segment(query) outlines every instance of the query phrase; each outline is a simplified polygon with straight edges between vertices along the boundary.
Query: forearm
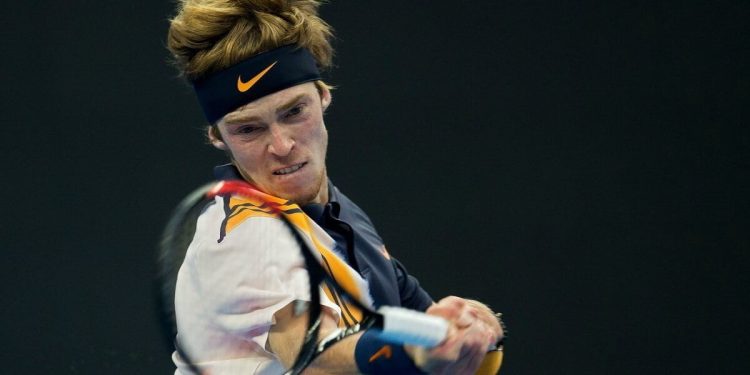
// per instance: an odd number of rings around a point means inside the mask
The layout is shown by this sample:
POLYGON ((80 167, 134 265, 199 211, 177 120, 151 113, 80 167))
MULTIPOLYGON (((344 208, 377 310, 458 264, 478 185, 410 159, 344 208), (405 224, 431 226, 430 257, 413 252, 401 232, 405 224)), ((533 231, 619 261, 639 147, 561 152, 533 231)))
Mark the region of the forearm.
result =
MULTIPOLYGON (((290 305, 276 312, 275 317, 276 323, 270 330, 267 346, 269 350, 277 356, 285 368, 291 368, 300 352, 308 326, 307 314, 294 315, 292 306, 290 305)), ((354 353, 357 342, 361 334, 357 334, 346 338, 335 344, 325 351, 308 366, 303 374, 359 374, 354 357, 354 353)), ((320 332, 315 342, 319 342, 337 329, 336 320, 325 310, 321 315, 320 332)))
POLYGON ((354 354, 357 343, 362 334, 362 333, 347 337, 334 345, 324 352, 308 366, 304 374, 309 375, 319 375, 331 374, 335 375, 344 374, 360 374, 354 358, 354 354))
MULTIPOLYGON (((411 357, 402 346, 394 344, 382 338, 378 330, 369 330, 357 333, 342 339, 336 337, 339 333, 334 317, 330 312, 321 314, 320 333, 314 342, 318 343, 335 338, 332 344, 307 366, 304 374, 359 374, 360 372, 382 374, 414 374, 421 373, 414 363, 411 357)), ((284 367, 289 368, 293 366, 302 345, 307 327, 307 315, 303 314, 296 316, 290 313, 291 309, 285 308, 275 313, 276 323, 270 331, 268 343, 268 350, 276 354, 284 367)))
MULTIPOLYGON (((399 346, 402 360, 398 361, 395 348, 388 348, 386 370, 397 369, 410 373, 419 372, 415 366, 431 373, 449 374, 454 373, 473 373, 480 365, 488 348, 503 336, 502 329, 493 312, 486 306, 476 301, 463 299, 456 297, 450 297, 440 301, 429 308, 427 313, 445 319, 450 325, 446 339, 439 346, 429 349, 408 346, 405 353, 399 346)), ((373 357, 389 344, 380 341, 377 335, 358 333, 340 341, 326 350, 306 368, 304 374, 360 374, 359 367, 368 372, 387 373, 382 371, 383 362, 373 362, 373 357)), ((306 314, 294 315, 291 305, 280 310, 275 314, 276 322, 270 332, 267 346, 269 350, 277 355, 284 367, 291 369, 299 353, 308 327, 306 314)), ((331 312, 325 310, 321 317, 320 333, 315 341, 319 342, 337 330, 337 323, 331 312)))

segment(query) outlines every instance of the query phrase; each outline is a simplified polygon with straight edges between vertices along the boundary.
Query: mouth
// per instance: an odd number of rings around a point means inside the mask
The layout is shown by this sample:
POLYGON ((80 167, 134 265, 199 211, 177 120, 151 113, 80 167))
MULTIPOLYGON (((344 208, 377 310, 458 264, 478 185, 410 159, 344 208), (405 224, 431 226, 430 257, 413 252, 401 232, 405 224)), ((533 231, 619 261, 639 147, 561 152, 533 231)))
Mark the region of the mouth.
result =
POLYGON ((291 166, 276 170, 272 172, 274 176, 275 175, 279 176, 286 175, 293 173, 304 167, 307 163, 308 162, 302 162, 302 163, 291 165, 291 166))

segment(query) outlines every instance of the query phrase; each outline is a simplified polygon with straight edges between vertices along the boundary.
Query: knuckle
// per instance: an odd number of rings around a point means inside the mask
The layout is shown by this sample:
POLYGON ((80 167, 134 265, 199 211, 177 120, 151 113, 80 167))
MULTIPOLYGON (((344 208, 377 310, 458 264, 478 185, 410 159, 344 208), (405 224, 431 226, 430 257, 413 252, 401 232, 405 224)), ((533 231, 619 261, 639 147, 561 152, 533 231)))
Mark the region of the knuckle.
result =
POLYGON ((465 307, 467 302, 463 299, 459 297, 455 296, 449 296, 442 299, 441 302, 445 304, 454 308, 458 308, 460 309, 465 307))

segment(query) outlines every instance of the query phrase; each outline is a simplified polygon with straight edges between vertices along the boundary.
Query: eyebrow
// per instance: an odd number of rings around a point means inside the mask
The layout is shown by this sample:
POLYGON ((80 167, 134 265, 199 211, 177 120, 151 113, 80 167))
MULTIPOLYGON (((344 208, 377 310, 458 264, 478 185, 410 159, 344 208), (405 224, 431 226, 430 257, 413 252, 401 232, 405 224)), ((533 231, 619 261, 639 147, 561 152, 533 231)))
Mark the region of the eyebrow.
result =
MULTIPOLYGON (((253 120, 259 119, 260 117, 256 115, 247 116, 240 114, 232 116, 233 115, 228 115, 225 119, 225 123, 229 125, 230 124, 234 124, 246 122, 253 120)), ((276 110, 277 114, 285 111, 291 108, 308 95, 307 93, 303 93, 294 97, 290 100, 280 106, 276 110)))
POLYGON ((277 113, 283 112, 291 108, 295 105, 302 99, 308 95, 307 93, 303 93, 296 96, 290 100, 286 103, 282 105, 277 109, 277 113))

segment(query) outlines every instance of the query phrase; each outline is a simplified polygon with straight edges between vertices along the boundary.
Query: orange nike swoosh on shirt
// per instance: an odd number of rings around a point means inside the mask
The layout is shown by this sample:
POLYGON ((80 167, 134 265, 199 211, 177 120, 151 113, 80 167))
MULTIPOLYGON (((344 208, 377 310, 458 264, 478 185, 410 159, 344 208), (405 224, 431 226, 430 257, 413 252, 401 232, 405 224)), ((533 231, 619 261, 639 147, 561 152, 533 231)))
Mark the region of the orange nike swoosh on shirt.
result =
POLYGON ((247 91, 251 88, 271 69, 277 62, 274 62, 267 67, 259 73, 246 82, 243 82, 241 76, 242 75, 238 76, 237 84, 237 88, 239 92, 243 92, 243 93, 247 91))
POLYGON ((368 362, 371 363, 377 359, 381 357, 385 356, 386 359, 390 359, 392 355, 392 349, 390 345, 385 345, 374 354, 370 357, 368 362))

